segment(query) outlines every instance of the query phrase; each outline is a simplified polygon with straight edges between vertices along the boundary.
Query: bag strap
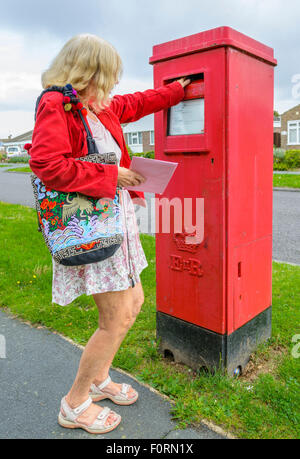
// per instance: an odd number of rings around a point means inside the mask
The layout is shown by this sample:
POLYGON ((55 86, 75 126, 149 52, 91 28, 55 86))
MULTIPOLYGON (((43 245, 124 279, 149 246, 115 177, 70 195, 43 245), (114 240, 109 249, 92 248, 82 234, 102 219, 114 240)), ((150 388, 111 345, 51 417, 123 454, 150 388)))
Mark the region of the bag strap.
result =
POLYGON ((91 132, 81 111, 83 109, 79 109, 78 112, 85 129, 87 134, 87 138, 88 154, 95 154, 95 153, 99 154, 99 152, 94 138, 93 137, 91 132))
MULTIPOLYGON (((70 97, 70 103, 77 103, 80 101, 73 92, 73 88, 69 83, 63 87, 54 85, 44 90, 37 99, 35 107, 35 112, 34 119, 36 122, 36 117, 39 104, 44 94, 50 92, 58 92, 62 93, 66 97, 70 97)), ((87 139, 88 154, 98 154, 99 152, 95 141, 83 115, 82 116, 82 112, 83 107, 77 110, 87 135, 86 139, 87 139)))

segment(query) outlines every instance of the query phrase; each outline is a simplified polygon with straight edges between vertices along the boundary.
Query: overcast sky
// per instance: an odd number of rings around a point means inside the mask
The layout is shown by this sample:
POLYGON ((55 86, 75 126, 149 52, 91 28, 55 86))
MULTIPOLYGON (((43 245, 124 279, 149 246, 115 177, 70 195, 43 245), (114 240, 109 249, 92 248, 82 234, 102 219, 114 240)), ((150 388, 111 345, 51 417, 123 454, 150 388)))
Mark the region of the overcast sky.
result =
POLYGON ((67 40, 78 33, 93 33, 103 37, 116 47, 122 58, 124 66, 124 73, 117 92, 126 93, 153 87, 152 78, 152 67, 148 62, 151 55, 153 45, 221 26, 229 26, 273 48, 278 62, 275 73, 274 108, 281 113, 291 107, 300 103, 300 92, 296 83, 300 81, 300 43, 299 36, 300 0, 140 0, 52 0, 48 2, 41 0, 0 0, 0 138, 18 135, 33 128, 33 109, 36 98, 42 90, 40 80, 41 72, 45 69, 67 40))

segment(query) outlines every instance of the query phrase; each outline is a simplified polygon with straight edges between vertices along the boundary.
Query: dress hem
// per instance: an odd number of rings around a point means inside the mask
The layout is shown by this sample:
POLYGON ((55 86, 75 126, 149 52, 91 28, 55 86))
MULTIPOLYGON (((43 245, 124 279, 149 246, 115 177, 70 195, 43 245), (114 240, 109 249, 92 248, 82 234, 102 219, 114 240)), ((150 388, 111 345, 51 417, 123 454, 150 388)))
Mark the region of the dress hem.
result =
MULTIPOLYGON (((127 289, 131 287, 131 282, 129 279, 127 288, 122 289, 98 291, 93 292, 89 293, 83 292, 75 296, 69 301, 66 303, 61 304, 52 299, 51 303, 54 303, 60 306, 65 306, 69 305, 77 298, 78 298, 83 295, 89 296, 100 293, 104 293, 120 291, 129 290, 127 289)), ((135 273, 133 278, 135 283, 135 284, 141 281, 140 279, 140 275, 143 270, 149 266, 147 262, 147 264, 141 268, 137 274, 135 273)))

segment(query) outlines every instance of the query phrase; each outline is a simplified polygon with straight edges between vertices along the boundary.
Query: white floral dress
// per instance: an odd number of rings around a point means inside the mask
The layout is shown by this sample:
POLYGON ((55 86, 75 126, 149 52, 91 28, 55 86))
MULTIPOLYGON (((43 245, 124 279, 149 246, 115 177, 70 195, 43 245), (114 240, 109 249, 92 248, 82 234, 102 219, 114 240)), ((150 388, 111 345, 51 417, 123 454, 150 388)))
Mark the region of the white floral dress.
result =
MULTIPOLYGON (((133 274, 133 279, 135 283, 140 282, 140 274, 148 265, 140 240, 138 227, 135 214, 134 206, 129 193, 127 190, 122 190, 123 214, 127 224, 123 226, 124 234, 124 238, 121 247, 116 251, 114 255, 107 259, 99 262, 84 265, 72 266, 65 266, 58 263, 52 258, 53 271, 52 294, 52 302, 64 306, 70 303, 76 298, 84 294, 89 295, 111 291, 119 291, 128 289, 132 285, 129 273, 133 274), (128 233, 128 239, 126 232, 126 226, 128 233)), ((103 126, 101 122, 88 118, 89 123, 100 154, 101 153, 115 152, 117 156, 119 165, 122 152, 109 131, 103 126)))

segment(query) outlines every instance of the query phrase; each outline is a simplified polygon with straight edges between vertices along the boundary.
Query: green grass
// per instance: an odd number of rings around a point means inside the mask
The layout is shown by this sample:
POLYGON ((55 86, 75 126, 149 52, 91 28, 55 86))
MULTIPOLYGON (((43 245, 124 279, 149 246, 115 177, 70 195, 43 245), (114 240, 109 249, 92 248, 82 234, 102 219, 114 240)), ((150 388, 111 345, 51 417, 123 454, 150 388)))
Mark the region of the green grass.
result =
MULTIPOLYGON (((134 325, 129 331, 113 362, 113 366, 121 368, 131 373, 139 380, 149 384, 173 400, 172 413, 180 428, 190 424, 197 426, 203 417, 210 420, 241 438, 299 438, 300 434, 300 390, 300 359, 292 358, 292 336, 299 333, 300 267, 273 262, 273 337, 252 356, 248 372, 239 379, 232 379, 218 372, 214 375, 196 373, 184 365, 176 364, 163 359, 158 352, 155 336, 155 239, 148 235, 140 235, 149 265, 141 274, 145 293, 145 303, 134 325)), ((0 307, 35 324, 41 324, 66 336, 83 346, 97 327, 97 313, 92 297, 80 296, 71 305, 64 307, 51 303, 52 266, 51 257, 41 235, 37 230, 37 219, 34 209, 0 202, 0 284, 1 292, 0 307)))
POLYGON ((300 174, 274 174, 273 177, 273 186, 276 187, 285 187, 296 188, 300 188, 300 174))
POLYGON ((29 172, 29 173, 33 171, 29 168, 31 167, 20 167, 12 168, 10 167, 8 171, 9 172, 29 172))

